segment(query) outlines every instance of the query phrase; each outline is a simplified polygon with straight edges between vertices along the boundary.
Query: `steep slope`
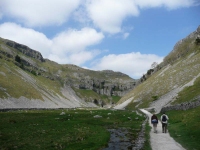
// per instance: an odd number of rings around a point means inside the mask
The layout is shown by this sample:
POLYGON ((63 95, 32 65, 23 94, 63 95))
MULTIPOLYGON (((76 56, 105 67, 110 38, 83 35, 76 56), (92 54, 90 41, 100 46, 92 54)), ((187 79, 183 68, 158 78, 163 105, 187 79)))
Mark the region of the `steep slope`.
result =
MULTIPOLYGON (((141 108, 154 107, 158 113, 162 107, 168 104, 177 99, 178 93, 184 89, 184 87, 190 86, 200 75, 200 44, 199 40, 200 34, 200 25, 197 30, 185 38, 178 42, 175 46, 173 50, 169 55, 165 57, 164 61, 160 64, 158 66, 153 72, 150 76, 145 75, 145 80, 134 89, 119 100, 118 104, 124 103, 129 100, 129 105, 126 107, 132 109, 141 108)), ((141 78, 144 79, 144 77, 141 78)))
POLYGON ((124 74, 108 70, 102 71, 94 71, 86 69, 70 64, 62 65, 44 58, 40 53, 24 45, 8 40, 0 38, 0 108, 49 108, 72 107, 89 107, 99 105, 103 105, 117 102, 119 98, 135 87, 137 81, 124 74))

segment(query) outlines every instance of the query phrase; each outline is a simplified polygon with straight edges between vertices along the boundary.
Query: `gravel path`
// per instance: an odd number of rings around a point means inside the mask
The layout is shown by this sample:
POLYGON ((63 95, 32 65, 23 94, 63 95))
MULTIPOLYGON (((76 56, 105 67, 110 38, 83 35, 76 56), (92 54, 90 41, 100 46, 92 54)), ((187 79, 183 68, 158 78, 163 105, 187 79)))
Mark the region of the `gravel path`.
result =
MULTIPOLYGON (((185 150, 184 148, 171 137, 170 137, 169 133, 162 133, 162 126, 160 120, 157 127, 157 129, 158 133, 154 133, 153 131, 153 127, 150 133, 150 139, 152 150, 185 150)), ((142 112, 146 114, 150 119, 152 115, 152 114, 147 111, 143 109, 141 109, 142 112)), ((152 126, 150 120, 149 118, 149 125, 152 126)))

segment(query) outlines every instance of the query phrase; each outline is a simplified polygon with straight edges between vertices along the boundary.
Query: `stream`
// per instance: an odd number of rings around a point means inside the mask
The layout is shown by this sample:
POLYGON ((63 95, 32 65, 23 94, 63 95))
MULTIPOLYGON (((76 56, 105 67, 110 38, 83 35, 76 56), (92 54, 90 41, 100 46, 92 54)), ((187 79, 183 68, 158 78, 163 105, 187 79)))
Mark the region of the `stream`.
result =
POLYGON ((145 136, 145 126, 148 119, 148 117, 143 123, 140 131, 137 136, 137 139, 133 140, 134 138, 132 137, 134 137, 133 133, 129 130, 125 128, 112 129, 108 129, 108 130, 110 133, 110 140, 107 147, 102 150, 140 150, 142 149, 144 145, 145 139, 144 134, 145 136))

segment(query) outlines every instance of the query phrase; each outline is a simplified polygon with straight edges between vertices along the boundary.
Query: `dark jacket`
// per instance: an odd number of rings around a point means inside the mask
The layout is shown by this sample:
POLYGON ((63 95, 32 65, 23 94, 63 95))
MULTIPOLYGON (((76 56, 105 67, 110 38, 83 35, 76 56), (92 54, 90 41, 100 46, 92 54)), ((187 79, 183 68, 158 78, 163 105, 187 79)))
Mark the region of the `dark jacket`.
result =
POLYGON ((151 123, 158 123, 158 119, 156 115, 153 115, 151 118, 151 123), (152 122, 155 120, 156 120, 156 122, 152 122))

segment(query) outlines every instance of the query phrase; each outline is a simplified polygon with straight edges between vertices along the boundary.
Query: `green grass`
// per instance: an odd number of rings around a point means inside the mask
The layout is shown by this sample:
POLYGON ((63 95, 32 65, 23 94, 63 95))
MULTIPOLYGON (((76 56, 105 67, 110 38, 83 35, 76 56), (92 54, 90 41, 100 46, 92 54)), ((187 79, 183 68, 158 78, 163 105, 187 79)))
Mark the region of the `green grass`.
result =
POLYGON ((61 86, 62 87, 64 86, 57 80, 51 80, 42 76, 38 76, 36 77, 32 76, 35 78, 40 88, 44 88, 42 89, 47 91, 47 88, 49 92, 51 89, 51 93, 55 95, 58 94, 61 96, 62 96, 61 90, 61 86))
POLYGON ((200 95, 200 89, 199 91, 200 87, 200 77, 196 79, 193 85, 194 86, 190 86, 185 88, 179 93, 176 102, 175 100, 173 104, 177 104, 181 103, 186 102, 189 100, 197 100, 197 96, 198 98, 200 95))
POLYGON ((173 111, 167 112, 167 114, 169 117, 169 127, 168 127, 170 135, 178 142, 184 147, 189 150, 199 150, 200 148, 200 129, 199 131, 200 123, 200 107, 196 107, 198 108, 188 110, 186 111, 173 111))
POLYGON ((140 130, 144 117, 141 117, 130 111, 123 111, 101 110, 71 110, 63 109, 65 110, 42 110, 22 111, 0 112, 0 149, 18 149, 23 150, 27 149, 31 150, 40 149, 62 149, 73 150, 86 149, 95 150, 100 149, 107 146, 110 136, 107 130, 109 128, 117 128, 124 127, 130 130, 130 132, 134 132, 133 134, 135 139, 137 136, 137 132, 140 130), (132 119, 131 122, 127 117, 134 118, 138 116, 139 120, 132 119), (94 118, 95 115, 99 115, 103 118, 94 118), (59 115, 63 111, 67 114, 64 115, 59 115), (108 113, 112 113, 109 116, 108 113))
POLYGON ((112 96, 112 100, 115 104, 116 103, 122 98, 119 96, 112 96))
POLYGON ((110 97, 106 95, 100 95, 93 91, 94 90, 83 89, 79 89, 73 88, 73 89, 77 94, 80 98, 85 99, 87 101, 91 101, 91 99, 94 100, 94 99, 98 100, 102 100, 106 103, 110 103, 110 99, 113 103, 117 103, 120 99, 122 97, 116 96, 110 96, 110 97))
POLYGON ((22 69, 18 67, 11 62, 10 62, 2 60, 1 59, 0 68, 2 74, 0 74, 0 84, 1 82, 0 88, 1 86, 0 93, 0 98, 6 98, 8 97, 8 93, 11 97, 20 98, 18 97, 23 96, 29 99, 38 99, 43 100, 43 98, 38 90, 39 89, 41 89, 47 92, 51 91, 51 94, 57 95, 56 94, 62 95, 61 91, 61 87, 64 86, 57 80, 51 80, 42 76, 36 76, 29 72, 25 71, 26 74, 36 82, 34 83, 38 86, 37 87, 36 89, 30 82, 27 82, 27 79, 17 72, 16 70, 20 70, 22 69), (9 67, 9 68, 7 67, 8 65, 9 67))
POLYGON ((148 120, 145 126, 145 141, 144 145, 143 150, 152 150, 150 143, 150 133, 149 135, 151 128, 149 125, 148 120))
POLYGON ((27 98, 42 99, 41 94, 23 78, 21 76, 16 70, 16 69, 20 69, 20 68, 11 63, 6 61, 6 62, 6 66, 5 63, 0 65, 0 69, 5 75, 0 74, 0 78, 1 88, 6 89, 4 90, 0 89, 0 93, 1 93, 0 97, 2 98, 6 98, 9 96, 5 93, 10 93, 8 94, 12 97, 18 98, 21 96, 23 96, 27 98), (7 65, 9 65, 10 67, 8 70, 7 65))

